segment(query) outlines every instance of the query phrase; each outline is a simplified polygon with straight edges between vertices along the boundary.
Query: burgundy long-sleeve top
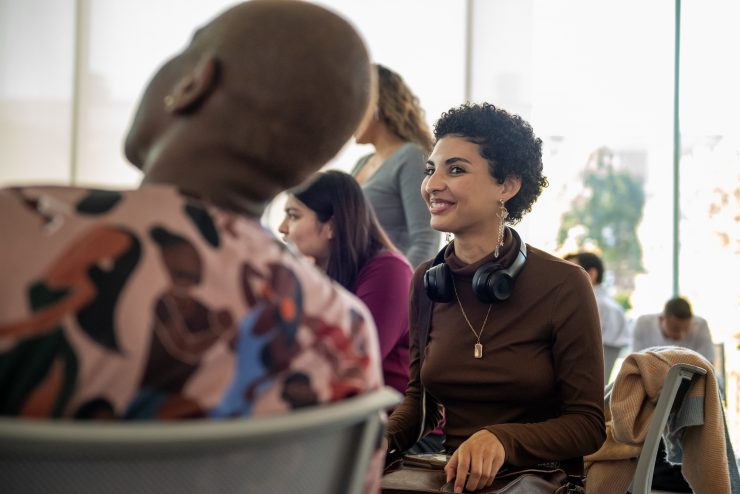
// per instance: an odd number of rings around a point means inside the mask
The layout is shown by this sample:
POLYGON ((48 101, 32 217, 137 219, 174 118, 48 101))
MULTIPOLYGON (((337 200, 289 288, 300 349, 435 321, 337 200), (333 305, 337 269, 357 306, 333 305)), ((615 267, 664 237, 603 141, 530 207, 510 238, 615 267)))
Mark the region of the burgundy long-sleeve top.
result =
MULTIPOLYGON (((505 302, 493 305, 490 316, 481 336, 483 359, 472 357, 476 338, 466 323, 457 301, 434 304, 431 326, 423 367, 419 368, 419 300, 424 297, 423 274, 429 263, 417 267, 412 284, 410 315, 410 382, 405 398, 389 419, 388 433, 391 449, 405 450, 415 442, 421 425, 420 398, 421 382, 427 389, 427 399, 444 405, 446 416, 446 448, 452 451, 475 432, 484 428, 495 434, 505 449, 505 463, 512 465, 530 465, 545 461, 573 459, 596 451, 605 439, 603 404, 603 356, 597 308, 589 281, 581 268, 528 246, 528 258, 517 279, 512 296, 505 302)), ((472 277, 478 267, 493 259, 492 255, 468 266, 456 257, 452 248, 448 247, 444 260, 453 274, 460 300, 473 327, 479 332, 489 306, 477 300, 472 290, 472 277)), ((499 263, 510 265, 516 252, 509 232, 499 263)))
POLYGON ((382 251, 363 266, 358 275, 353 293, 368 306, 377 328, 385 383, 405 394, 409 373, 409 337, 408 328, 409 290, 413 272, 408 262, 400 253, 393 251, 382 251))

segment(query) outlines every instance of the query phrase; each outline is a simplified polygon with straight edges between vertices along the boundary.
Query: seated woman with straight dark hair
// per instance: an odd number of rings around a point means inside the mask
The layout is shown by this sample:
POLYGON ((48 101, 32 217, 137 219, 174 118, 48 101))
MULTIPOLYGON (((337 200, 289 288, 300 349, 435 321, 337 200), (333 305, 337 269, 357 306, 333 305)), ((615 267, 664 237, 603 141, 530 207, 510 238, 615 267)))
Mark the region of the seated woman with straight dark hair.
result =
POLYGON ((293 244, 300 252, 309 257, 330 277, 360 298, 368 307, 374 319, 378 331, 385 383, 404 393, 408 382, 408 296, 412 271, 408 262, 395 248, 379 224, 357 181, 346 173, 333 170, 318 173, 304 185, 289 192, 285 208, 285 217, 279 228, 286 241, 293 244))

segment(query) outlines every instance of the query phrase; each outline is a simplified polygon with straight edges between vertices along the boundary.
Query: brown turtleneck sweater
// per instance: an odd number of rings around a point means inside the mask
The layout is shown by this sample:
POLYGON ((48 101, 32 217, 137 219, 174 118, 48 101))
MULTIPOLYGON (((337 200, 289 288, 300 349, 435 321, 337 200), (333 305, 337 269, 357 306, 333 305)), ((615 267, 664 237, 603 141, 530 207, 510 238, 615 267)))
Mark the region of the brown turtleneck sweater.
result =
MULTIPOLYGON (((416 269, 411 289, 410 316, 410 381, 404 400, 388 421, 388 436, 392 449, 403 451, 414 444, 420 427, 420 393, 422 381, 427 391, 427 399, 443 404, 445 408, 446 449, 454 450, 473 433, 484 428, 495 434, 506 451, 506 463, 512 465, 530 465, 545 461, 571 459, 595 452, 605 440, 603 404, 603 357, 598 314, 592 288, 582 268, 527 245, 527 261, 517 278, 512 296, 505 302, 493 305, 490 316, 481 336, 483 359, 474 359, 473 352, 476 339, 465 321, 457 301, 434 304, 430 334, 422 369, 419 373, 419 297, 426 297, 423 286, 423 275, 430 263, 424 263, 416 269)), ((477 267, 494 259, 492 254, 473 264, 466 265, 456 257, 452 248, 448 247, 445 256, 446 265, 452 271, 460 300, 476 333, 484 321, 488 305, 477 300, 470 285, 477 267)), ((508 230, 499 263, 509 266, 516 254, 512 235, 508 230)))

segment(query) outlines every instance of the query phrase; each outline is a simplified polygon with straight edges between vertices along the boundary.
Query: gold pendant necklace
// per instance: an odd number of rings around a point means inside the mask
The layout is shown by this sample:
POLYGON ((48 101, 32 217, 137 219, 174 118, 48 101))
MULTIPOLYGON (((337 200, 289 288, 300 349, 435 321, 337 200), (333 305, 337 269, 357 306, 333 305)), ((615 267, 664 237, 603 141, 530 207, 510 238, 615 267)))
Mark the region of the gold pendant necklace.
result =
POLYGON ((481 342, 481 336, 491 312, 492 305, 490 303, 486 316, 480 329, 478 332, 475 331, 462 305, 457 292, 455 282, 453 276, 453 287, 456 299, 466 322, 469 328, 476 338, 476 342, 474 346, 474 350, 473 354, 474 358, 479 359, 483 358, 483 346, 481 342))

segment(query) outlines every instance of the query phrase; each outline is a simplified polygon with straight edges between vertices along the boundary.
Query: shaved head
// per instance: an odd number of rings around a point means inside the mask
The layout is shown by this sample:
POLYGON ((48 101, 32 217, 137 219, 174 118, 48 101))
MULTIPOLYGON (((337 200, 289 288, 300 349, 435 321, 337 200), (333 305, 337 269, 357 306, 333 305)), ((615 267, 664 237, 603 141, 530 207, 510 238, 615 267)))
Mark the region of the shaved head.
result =
POLYGON ((282 190, 296 185, 331 159, 351 136, 367 108, 371 89, 371 72, 367 51, 360 37, 348 22, 323 8, 306 2, 286 0, 254 0, 234 6, 196 32, 188 48, 163 66, 146 89, 126 141, 126 156, 145 173, 145 182, 171 183, 231 209, 254 209, 282 190))

